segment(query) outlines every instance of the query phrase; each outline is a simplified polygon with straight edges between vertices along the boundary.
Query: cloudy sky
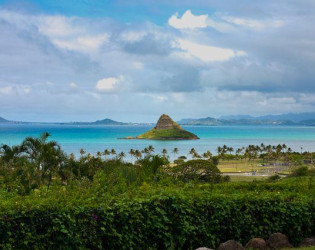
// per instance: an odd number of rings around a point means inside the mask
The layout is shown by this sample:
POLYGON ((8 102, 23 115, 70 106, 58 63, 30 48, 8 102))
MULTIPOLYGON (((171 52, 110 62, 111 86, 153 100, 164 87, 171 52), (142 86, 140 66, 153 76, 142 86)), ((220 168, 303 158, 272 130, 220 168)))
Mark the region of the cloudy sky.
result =
POLYGON ((108 117, 121 121, 154 122, 161 113, 167 113, 176 119, 184 118, 244 114, 257 115, 315 111, 315 0, 267 0, 263 1, 243 0, 158 0, 70 0, 6 1, 0 0, 0 116, 13 120, 34 121, 91 121, 108 117))

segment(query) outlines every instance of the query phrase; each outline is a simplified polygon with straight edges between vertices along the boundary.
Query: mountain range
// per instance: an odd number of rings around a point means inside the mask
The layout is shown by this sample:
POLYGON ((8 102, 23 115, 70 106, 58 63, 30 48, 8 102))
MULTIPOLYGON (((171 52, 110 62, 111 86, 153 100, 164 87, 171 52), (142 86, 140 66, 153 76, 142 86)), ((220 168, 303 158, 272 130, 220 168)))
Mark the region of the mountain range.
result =
MULTIPOLYGON (((203 125, 208 126, 231 125, 285 125, 289 126, 292 125, 315 126, 315 112, 309 112, 307 113, 292 113, 277 115, 270 115, 260 116, 256 117, 248 115, 222 116, 219 118, 208 117, 204 118, 190 118, 182 119, 177 122, 180 125, 203 125)), ((115 121, 111 119, 106 118, 106 119, 94 121, 95 122, 79 122, 57 123, 53 124, 72 125, 130 125, 146 124, 144 123, 127 123, 115 121)), ((10 121, 0 117, 0 123, 33 123, 31 122, 26 122, 10 121)))
POLYGON ((315 112, 307 112, 305 113, 291 113, 276 115, 270 115, 260 116, 256 117, 248 115, 225 116, 221 116, 220 119, 227 120, 243 120, 241 119, 250 120, 285 120, 295 122, 299 122, 307 120, 314 120, 315 118, 315 112))
POLYGON ((315 126, 315 112, 309 112, 307 113, 299 113, 295 114, 293 113, 277 115, 270 115, 255 117, 247 115, 226 116, 222 116, 219 118, 214 118, 210 117, 193 119, 194 118, 189 118, 178 121, 179 125, 206 125, 210 126, 227 125, 289 125, 296 125, 315 126))
MULTIPOLYGON (((94 122, 77 122, 59 123, 49 123, 52 124, 71 125, 109 125, 107 126, 114 125, 128 125, 129 123, 118 122, 107 118, 106 119, 100 120, 98 120, 94 122)), ((0 118, 0 123, 11 123, 18 124, 16 123, 23 124, 38 123, 40 122, 26 122, 10 121, 5 119, 1 117, 0 118)))

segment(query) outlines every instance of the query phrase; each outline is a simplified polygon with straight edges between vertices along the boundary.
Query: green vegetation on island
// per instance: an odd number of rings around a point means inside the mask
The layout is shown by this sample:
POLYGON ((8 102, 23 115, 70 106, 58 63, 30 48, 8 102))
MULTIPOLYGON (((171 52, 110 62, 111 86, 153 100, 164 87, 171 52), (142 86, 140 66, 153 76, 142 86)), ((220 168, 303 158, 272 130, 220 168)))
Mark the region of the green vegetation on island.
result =
POLYGON ((155 127, 148 131, 136 137, 135 139, 143 139, 162 140, 187 140, 200 139, 196 135, 183 129, 167 115, 163 114, 159 119, 155 127))

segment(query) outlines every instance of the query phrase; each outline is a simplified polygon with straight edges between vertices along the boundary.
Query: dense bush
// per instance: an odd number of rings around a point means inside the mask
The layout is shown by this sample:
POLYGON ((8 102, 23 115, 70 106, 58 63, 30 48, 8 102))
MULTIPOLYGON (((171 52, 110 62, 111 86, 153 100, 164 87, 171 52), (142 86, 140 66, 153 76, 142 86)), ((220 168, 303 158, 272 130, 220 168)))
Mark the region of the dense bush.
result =
POLYGON ((289 176, 290 177, 306 176, 308 175, 308 167, 304 166, 300 167, 294 170, 293 171, 289 176))
POLYGON ((256 236, 266 237, 274 232, 281 232, 287 235, 293 243, 297 243, 304 237, 315 235, 315 212, 314 189, 307 186, 310 177, 283 180, 275 183, 231 183, 178 186, 159 186, 144 184, 139 188, 119 194, 120 190, 115 190, 110 196, 103 196, 109 188, 104 183, 104 177, 100 176, 94 179, 92 185, 76 187, 72 190, 64 190, 60 187, 52 187, 47 196, 40 190, 22 199, 15 196, 6 197, 1 199, 0 226, 0 247, 8 249, 13 248, 21 249, 26 248, 44 249, 48 248, 69 249, 193 249, 202 246, 217 247, 219 243, 233 238, 243 243, 256 236))
POLYGON ((194 181, 203 182, 210 182, 217 183, 223 180, 222 176, 221 178, 221 173, 217 166, 213 161, 205 160, 189 160, 191 161, 184 162, 172 168, 172 174, 174 178, 180 180, 184 182, 194 181))

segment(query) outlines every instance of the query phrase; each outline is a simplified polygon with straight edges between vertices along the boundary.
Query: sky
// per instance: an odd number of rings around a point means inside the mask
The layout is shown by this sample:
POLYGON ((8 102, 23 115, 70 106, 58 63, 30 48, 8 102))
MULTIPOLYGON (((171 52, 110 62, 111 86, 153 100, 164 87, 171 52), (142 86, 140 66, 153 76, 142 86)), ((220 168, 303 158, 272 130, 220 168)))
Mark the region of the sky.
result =
POLYGON ((49 0, 9 1, 0 0, 0 116, 10 120, 58 122, 77 121, 92 121, 107 118, 125 122, 155 122, 161 114, 166 113, 176 120, 183 118, 216 117, 242 114, 255 115, 308 112, 315 110, 315 0, 267 0, 263 1, 243 0, 158 0, 49 0))

